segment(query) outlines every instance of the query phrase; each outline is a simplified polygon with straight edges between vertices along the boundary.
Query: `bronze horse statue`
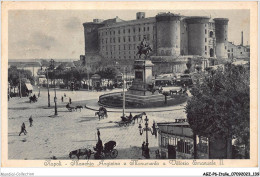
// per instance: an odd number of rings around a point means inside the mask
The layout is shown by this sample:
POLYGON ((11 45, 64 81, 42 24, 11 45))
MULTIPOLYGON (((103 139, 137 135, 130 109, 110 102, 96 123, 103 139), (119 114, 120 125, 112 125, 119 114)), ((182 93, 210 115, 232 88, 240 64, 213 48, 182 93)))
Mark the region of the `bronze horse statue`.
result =
POLYGON ((138 50, 138 53, 136 55, 140 54, 139 55, 139 58, 141 58, 141 55, 144 54, 146 59, 148 55, 152 50, 153 49, 149 46, 144 47, 138 46, 137 46, 138 50))

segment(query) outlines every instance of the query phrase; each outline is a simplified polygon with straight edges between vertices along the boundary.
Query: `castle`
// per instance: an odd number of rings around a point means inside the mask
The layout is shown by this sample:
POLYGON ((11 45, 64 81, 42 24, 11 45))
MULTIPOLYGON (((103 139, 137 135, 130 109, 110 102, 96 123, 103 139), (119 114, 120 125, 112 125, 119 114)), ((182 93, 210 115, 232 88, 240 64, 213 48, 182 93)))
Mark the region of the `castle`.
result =
POLYGON ((132 64, 135 59, 138 59, 137 52, 137 47, 144 38, 145 38, 153 50, 150 57, 155 66, 154 68, 155 72, 183 72, 186 68, 187 61, 191 59, 200 57, 202 58, 201 62, 202 68, 209 66, 208 58, 228 58, 228 46, 230 46, 228 39, 228 24, 229 20, 226 18, 216 18, 212 19, 205 16, 183 16, 179 14, 167 13, 160 13, 154 17, 145 18, 145 12, 137 12, 135 20, 125 21, 117 17, 112 19, 104 20, 98 19, 94 19, 93 22, 87 22, 83 24, 85 37, 85 53, 86 63, 91 67, 98 61, 103 59, 110 64, 120 63, 122 65, 127 65, 132 64))

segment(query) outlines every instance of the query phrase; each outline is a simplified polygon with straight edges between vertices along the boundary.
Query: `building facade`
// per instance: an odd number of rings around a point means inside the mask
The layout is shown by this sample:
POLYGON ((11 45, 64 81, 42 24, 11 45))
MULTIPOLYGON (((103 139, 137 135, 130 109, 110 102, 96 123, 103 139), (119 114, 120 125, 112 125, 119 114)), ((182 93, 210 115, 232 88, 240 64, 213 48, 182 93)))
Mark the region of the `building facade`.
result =
POLYGON ((122 64, 128 64, 139 58, 137 57, 137 47, 144 38, 152 48, 151 58, 152 62, 161 67, 174 72, 182 72, 186 69, 185 65, 188 59, 198 56, 206 58, 228 58, 228 18, 218 18, 212 19, 208 17, 198 16, 189 17, 171 13, 160 13, 154 17, 145 18, 145 12, 137 12, 135 20, 127 21, 122 20, 117 17, 113 19, 103 20, 94 19, 93 22, 88 22, 83 24, 85 37, 85 53, 86 63, 90 65, 94 62, 104 59, 104 61, 116 61, 122 64))

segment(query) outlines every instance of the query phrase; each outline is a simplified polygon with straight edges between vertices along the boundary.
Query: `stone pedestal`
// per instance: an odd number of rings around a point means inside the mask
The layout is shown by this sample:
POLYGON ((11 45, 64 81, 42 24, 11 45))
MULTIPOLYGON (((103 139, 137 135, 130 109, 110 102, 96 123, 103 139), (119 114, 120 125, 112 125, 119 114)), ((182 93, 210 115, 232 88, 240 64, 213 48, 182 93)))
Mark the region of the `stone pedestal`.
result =
POLYGON ((149 88, 152 88, 153 81, 152 72, 152 68, 154 64, 152 64, 151 60, 135 60, 134 65, 135 74, 135 78, 132 84, 132 85, 127 92, 127 94, 140 95, 146 96, 147 95, 152 95, 152 92, 147 90, 149 90, 149 88))

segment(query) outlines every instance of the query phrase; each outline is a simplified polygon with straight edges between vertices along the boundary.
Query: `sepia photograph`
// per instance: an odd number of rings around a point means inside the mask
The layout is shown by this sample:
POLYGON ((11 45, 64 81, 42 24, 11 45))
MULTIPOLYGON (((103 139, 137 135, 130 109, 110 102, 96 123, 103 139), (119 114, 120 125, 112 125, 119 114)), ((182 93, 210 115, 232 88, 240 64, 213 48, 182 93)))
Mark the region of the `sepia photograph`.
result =
POLYGON ((116 166, 122 165, 119 160, 130 160, 135 163, 145 160, 153 160, 150 165, 159 166, 158 162, 165 160, 171 165, 213 165, 214 161, 195 161, 216 159, 233 160, 256 160, 258 152, 252 154, 251 149, 257 146, 257 105, 253 105, 254 116, 252 110, 252 86, 256 94, 256 75, 252 75, 252 65, 257 65, 257 56, 253 57, 250 50, 252 37, 250 30, 252 21, 250 9, 214 8, 197 9, 148 8, 117 9, 31 9, 17 8, 9 10, 7 22, 8 28, 8 50, 5 67, 7 72, 4 85, 6 101, 7 111, 4 126, 6 125, 7 160, 24 160, 28 161, 43 160, 45 166, 57 166, 64 160, 71 160, 70 167, 86 159, 86 163, 101 162, 116 166), (256 132, 252 132, 251 121, 255 122, 256 132), (256 146, 252 146, 252 137, 256 146))

